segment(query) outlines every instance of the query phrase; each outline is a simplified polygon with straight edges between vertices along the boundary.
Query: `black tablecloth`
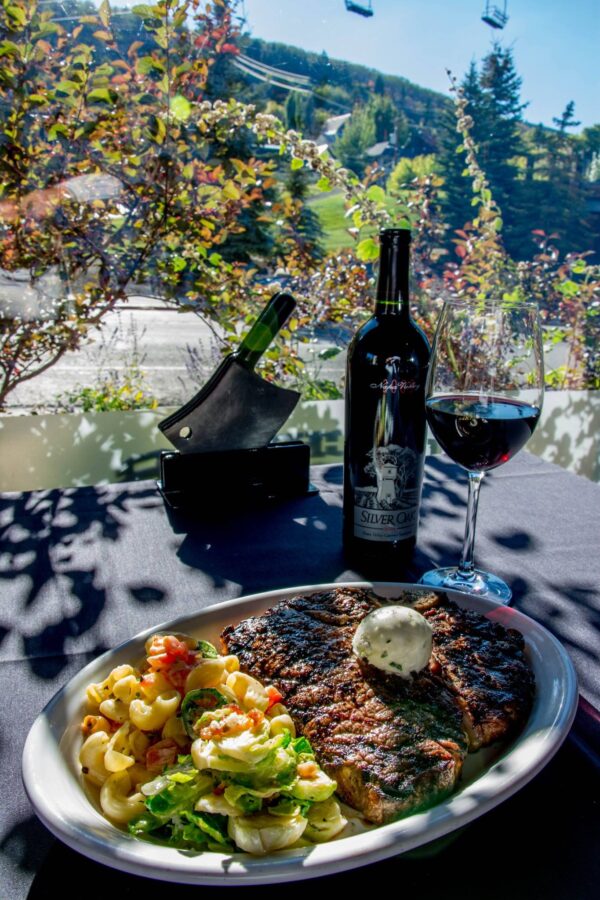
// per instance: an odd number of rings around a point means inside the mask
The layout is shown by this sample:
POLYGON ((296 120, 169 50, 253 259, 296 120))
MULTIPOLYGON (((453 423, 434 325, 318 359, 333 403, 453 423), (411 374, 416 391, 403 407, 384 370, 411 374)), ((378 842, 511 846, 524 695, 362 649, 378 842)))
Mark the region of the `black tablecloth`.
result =
MULTIPOLYGON (((4 788, 0 858, 0 894, 9 898, 46 895, 54 888, 66 897, 99 896, 112 889, 131 897, 160 886, 89 862, 55 841, 36 818, 20 785, 20 757, 27 730, 48 699, 89 659, 153 624, 244 594, 290 586, 356 579, 362 573, 348 568, 341 553, 341 466, 313 468, 318 494, 251 511, 202 509, 196 518, 167 513, 153 483, 143 482, 86 488, 3 495, 0 508, 0 688, 2 692, 0 759, 4 788)), ((559 637, 573 657, 584 699, 570 738, 546 770, 517 795, 426 860, 402 857, 322 881, 326 889, 373 889, 373 879, 396 878, 400 889, 421 890, 425 897, 504 897, 595 898, 600 875, 597 851, 600 727, 593 708, 600 709, 600 662, 598 658, 600 595, 600 487, 522 452, 512 463, 487 476, 482 487, 476 551, 478 563, 505 578, 513 586, 515 607, 542 622, 559 637)), ((415 580, 425 568, 457 562, 464 528, 466 476, 444 457, 431 457, 427 463, 418 550, 409 569, 398 572, 397 580, 415 580)), ((169 895, 199 889, 171 886, 169 895)), ((311 890, 310 884, 298 884, 285 892, 311 890)))

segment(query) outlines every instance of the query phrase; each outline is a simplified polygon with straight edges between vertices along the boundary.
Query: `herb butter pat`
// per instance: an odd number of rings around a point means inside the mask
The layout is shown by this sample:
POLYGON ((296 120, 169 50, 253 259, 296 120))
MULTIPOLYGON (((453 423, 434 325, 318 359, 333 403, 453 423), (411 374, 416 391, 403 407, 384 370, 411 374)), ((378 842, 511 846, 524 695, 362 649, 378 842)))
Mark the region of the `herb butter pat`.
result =
POLYGON ((362 660, 384 671, 408 678, 415 672, 419 672, 429 663, 432 647, 432 630, 430 625, 422 615, 412 608, 396 604, 382 607, 371 612, 360 623, 353 638, 353 651, 362 660))

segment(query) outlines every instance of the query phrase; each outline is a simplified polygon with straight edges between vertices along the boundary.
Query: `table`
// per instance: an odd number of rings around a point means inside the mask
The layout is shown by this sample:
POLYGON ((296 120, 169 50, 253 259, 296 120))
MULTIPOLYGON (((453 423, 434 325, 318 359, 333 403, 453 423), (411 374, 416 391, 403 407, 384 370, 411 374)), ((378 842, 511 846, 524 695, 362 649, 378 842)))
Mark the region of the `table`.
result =
MULTIPOLYGON (((0 854, 0 895, 11 899, 47 897, 54 887, 64 897, 135 896, 159 886, 88 861, 56 841, 37 820, 21 787, 20 762, 22 747, 31 723, 54 693, 91 658, 151 625, 240 595, 283 587, 360 578, 360 573, 348 567, 341 552, 341 466, 313 467, 317 494, 218 519, 210 508, 195 519, 167 512, 152 482, 4 495, 0 497, 0 727, 0 762, 4 789, 0 854)), ((448 847, 425 859, 400 857, 346 874, 328 876, 326 889, 372 891, 374 880, 394 879, 402 889, 426 889, 424 897, 477 898, 537 897, 586 899, 597 896, 600 871, 597 849, 600 752, 600 667, 598 652, 600 603, 600 487, 524 452, 517 459, 486 477, 482 486, 476 554, 479 565, 490 568, 513 585, 515 607, 544 623, 568 648, 578 673, 583 698, 572 734, 550 765, 522 791, 456 837, 448 847)), ((428 567, 456 562, 460 550, 465 513, 466 475, 445 457, 432 457, 427 461, 418 549, 409 570, 398 573, 398 580, 414 580, 428 567)), ((302 896, 313 887, 301 882, 285 887, 286 894, 302 896)), ((169 897, 190 894, 198 888, 169 886, 169 897)), ((281 896, 282 887, 260 888, 261 896, 281 896)), ((225 895, 230 887, 210 890, 225 895)))

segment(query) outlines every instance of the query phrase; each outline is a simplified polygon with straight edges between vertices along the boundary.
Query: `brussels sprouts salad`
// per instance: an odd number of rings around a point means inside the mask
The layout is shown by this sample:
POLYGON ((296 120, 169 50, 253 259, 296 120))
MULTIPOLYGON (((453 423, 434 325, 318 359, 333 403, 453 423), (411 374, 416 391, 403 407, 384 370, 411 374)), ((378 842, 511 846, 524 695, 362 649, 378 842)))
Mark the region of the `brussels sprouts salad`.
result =
POLYGON ((240 672, 237 656, 220 656, 211 644, 182 634, 154 635, 146 643, 146 660, 140 668, 127 665, 114 668, 103 682, 87 686, 89 712, 81 723, 84 740, 79 757, 84 778, 99 789, 100 806, 107 818, 126 827, 134 837, 182 849, 233 852, 239 850, 258 855, 293 846, 326 841, 340 833, 347 822, 334 795, 336 783, 319 767, 308 739, 298 735, 277 689, 240 672))

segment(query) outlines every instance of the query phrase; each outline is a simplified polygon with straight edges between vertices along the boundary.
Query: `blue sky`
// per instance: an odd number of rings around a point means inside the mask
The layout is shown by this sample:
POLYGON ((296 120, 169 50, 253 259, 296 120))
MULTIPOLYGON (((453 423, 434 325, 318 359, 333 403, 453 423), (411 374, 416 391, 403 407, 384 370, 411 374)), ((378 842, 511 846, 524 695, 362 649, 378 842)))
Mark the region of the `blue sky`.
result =
POLYGON ((507 0, 509 22, 503 31, 493 30, 480 20, 485 0, 373 0, 374 17, 368 19, 346 12, 343 0, 244 0, 247 26, 254 36, 295 45, 318 52, 325 50, 330 56, 364 64, 388 73, 402 75, 419 84, 448 94, 447 67, 461 78, 472 59, 479 60, 487 53, 495 36, 512 48, 517 69, 522 79, 522 100, 530 103, 523 115, 532 123, 552 124, 552 116, 559 116, 568 101, 575 100, 577 117, 584 127, 600 122, 600 0, 507 0))

